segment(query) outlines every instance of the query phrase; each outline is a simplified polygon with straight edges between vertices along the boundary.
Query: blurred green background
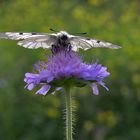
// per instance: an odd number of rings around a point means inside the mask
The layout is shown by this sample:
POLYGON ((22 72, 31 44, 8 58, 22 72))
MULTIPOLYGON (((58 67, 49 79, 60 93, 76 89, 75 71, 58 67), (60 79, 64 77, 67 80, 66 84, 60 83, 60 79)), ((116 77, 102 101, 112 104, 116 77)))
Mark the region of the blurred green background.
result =
MULTIPOLYGON (((84 55, 85 62, 92 62, 98 59, 100 63, 108 67, 108 71, 111 73, 110 77, 106 79, 106 84, 111 91, 107 92, 101 87, 99 96, 92 95, 92 91, 90 87, 85 87, 80 89, 76 88, 73 89, 73 95, 75 99, 76 107, 76 119, 77 123, 75 127, 75 140, 140 140, 140 0, 70 0, 49 0, 0 0, 0 32, 12 31, 39 32, 49 32, 50 27, 58 30, 65 30, 71 33, 82 32, 87 32, 89 37, 96 38, 114 43, 122 46, 122 49, 116 50, 99 48, 78 52, 84 55)), ((65 129, 63 116, 64 112, 64 105, 63 94, 50 95, 45 97, 39 96, 24 89, 25 84, 23 81, 24 73, 31 72, 34 64, 43 58, 45 52, 43 49, 33 50, 23 48, 16 45, 16 41, 4 40, 0 40, 0 140, 60 140, 64 139, 64 135, 65 129)))

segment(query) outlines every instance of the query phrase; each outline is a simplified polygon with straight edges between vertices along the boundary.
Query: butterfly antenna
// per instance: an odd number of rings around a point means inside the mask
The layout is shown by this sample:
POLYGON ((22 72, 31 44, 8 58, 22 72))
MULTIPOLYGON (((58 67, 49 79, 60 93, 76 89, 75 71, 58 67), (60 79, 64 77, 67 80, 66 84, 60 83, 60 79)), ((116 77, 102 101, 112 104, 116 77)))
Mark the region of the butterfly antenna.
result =
POLYGON ((76 35, 84 35, 88 33, 84 32, 82 33, 73 33, 76 35))
POLYGON ((49 30, 54 32, 58 32, 57 31, 51 28, 49 30))
POLYGON ((78 34, 83 34, 83 35, 88 33, 86 32, 82 32, 84 33, 80 33, 78 34))

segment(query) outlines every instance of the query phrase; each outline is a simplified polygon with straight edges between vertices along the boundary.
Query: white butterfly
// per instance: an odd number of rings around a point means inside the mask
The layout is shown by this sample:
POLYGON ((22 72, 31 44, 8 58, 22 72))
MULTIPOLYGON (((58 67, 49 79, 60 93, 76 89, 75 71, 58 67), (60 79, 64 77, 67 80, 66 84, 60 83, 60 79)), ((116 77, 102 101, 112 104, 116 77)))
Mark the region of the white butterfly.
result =
POLYGON ((67 47, 65 46, 70 46, 72 50, 77 51, 79 47, 85 50, 96 47, 109 48, 116 49, 120 48, 120 46, 112 44, 112 43, 102 41, 94 39, 92 39, 84 37, 71 35, 69 34, 65 31, 61 31, 57 33, 36 33, 12 32, 8 32, 0 33, 0 38, 7 39, 16 40, 20 40, 17 44, 26 48, 32 49, 36 49, 41 47, 45 49, 47 48, 61 46, 67 47))

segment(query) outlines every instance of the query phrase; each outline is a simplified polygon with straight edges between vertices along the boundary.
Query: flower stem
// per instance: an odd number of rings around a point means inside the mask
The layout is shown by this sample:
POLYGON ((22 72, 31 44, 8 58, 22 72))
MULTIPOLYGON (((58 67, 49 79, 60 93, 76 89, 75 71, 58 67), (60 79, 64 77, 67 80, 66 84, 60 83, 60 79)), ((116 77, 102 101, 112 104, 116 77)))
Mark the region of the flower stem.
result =
POLYGON ((65 94, 66 108, 66 140, 73 140, 72 133, 72 100, 70 90, 70 88, 65 88, 65 94))

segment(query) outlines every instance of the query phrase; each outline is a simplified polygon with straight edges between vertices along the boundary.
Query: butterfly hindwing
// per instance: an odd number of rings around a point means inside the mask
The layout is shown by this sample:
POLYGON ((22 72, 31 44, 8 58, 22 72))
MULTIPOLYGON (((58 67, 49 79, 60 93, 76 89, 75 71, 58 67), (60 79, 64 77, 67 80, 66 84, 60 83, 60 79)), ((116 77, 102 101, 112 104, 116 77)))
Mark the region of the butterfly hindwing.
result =
POLYGON ((18 45, 25 47, 25 48, 36 49, 40 47, 45 48, 43 49, 51 47, 51 45, 55 42, 56 38, 55 36, 37 36, 39 37, 34 37, 28 38, 18 42, 18 45))

